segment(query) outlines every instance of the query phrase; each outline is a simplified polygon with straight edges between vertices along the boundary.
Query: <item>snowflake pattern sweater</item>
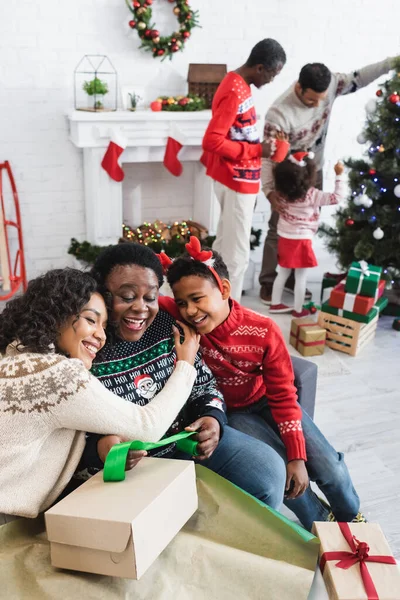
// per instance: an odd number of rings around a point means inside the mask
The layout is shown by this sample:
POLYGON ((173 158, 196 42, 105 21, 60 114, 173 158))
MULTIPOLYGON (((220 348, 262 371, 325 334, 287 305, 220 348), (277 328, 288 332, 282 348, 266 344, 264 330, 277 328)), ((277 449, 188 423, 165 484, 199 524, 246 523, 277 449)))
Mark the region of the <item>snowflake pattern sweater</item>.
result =
POLYGON ((278 235, 284 238, 295 239, 312 239, 317 230, 320 216, 320 206, 327 205, 335 205, 344 199, 346 186, 344 176, 336 176, 334 193, 324 192, 312 187, 308 190, 304 199, 300 199, 293 202, 288 202, 282 201, 282 210, 280 211, 277 229, 278 235))
MULTIPOLYGON (((151 405, 156 395, 168 384, 177 359, 172 330, 174 319, 164 311, 160 310, 155 319, 138 342, 129 342, 120 340, 114 345, 106 345, 102 353, 102 360, 96 362, 92 368, 92 372, 108 390, 130 402, 140 406, 151 405)), ((201 416, 212 416, 220 422, 221 433, 226 422, 225 405, 221 392, 217 389, 215 379, 199 353, 195 362, 196 378, 187 402, 181 411, 172 418, 166 436, 178 433, 201 416)), ((87 436, 86 446, 76 478, 83 478, 93 474, 103 467, 97 452, 97 442, 100 436, 87 436)), ((149 452, 149 455, 160 457, 172 457, 175 451, 175 443, 158 450, 149 452)))
MULTIPOLYGON (((318 170, 322 169, 324 152, 327 132, 333 104, 338 97, 353 93, 369 84, 393 68, 395 58, 390 58, 362 68, 350 73, 332 73, 332 77, 325 100, 317 107, 311 108, 307 107, 300 101, 295 92, 294 84, 279 97, 268 110, 265 120, 264 138, 274 137, 277 130, 281 130, 288 134, 290 144, 293 151, 313 151, 315 155, 315 160, 318 170)), ((266 196, 274 189, 273 172, 273 162, 268 159, 263 159, 262 172, 262 181, 263 190, 266 196)))
POLYGON ((189 396, 197 372, 189 363, 179 361, 173 375, 164 389, 150 406, 142 407, 129 404, 111 393, 89 373, 81 361, 77 359, 69 359, 56 353, 42 354, 18 351, 13 343, 8 346, 5 356, 0 359, 0 512, 27 517, 36 517, 38 513, 48 508, 58 497, 71 479, 82 455, 85 444, 85 431, 92 431, 102 434, 115 433, 123 437, 152 442, 158 441, 189 396))
MULTIPOLYGON (((256 402, 265 396, 286 448, 288 460, 301 459, 306 460, 305 442, 301 426, 302 411, 298 403, 291 360, 280 329, 270 318, 247 309, 231 298, 231 309, 228 319, 209 334, 201 336, 201 346, 204 359, 213 373, 224 396, 229 411, 239 410, 256 402)), ((172 298, 162 297, 158 300, 161 307, 177 317, 179 313, 178 307, 172 298)))
POLYGON ((203 139, 203 148, 204 152, 201 159, 207 170, 207 175, 231 189, 240 193, 249 194, 258 194, 260 185, 261 157, 261 147, 257 125, 257 119, 251 89, 241 76, 234 72, 229 72, 218 87, 212 103, 212 117, 203 139))

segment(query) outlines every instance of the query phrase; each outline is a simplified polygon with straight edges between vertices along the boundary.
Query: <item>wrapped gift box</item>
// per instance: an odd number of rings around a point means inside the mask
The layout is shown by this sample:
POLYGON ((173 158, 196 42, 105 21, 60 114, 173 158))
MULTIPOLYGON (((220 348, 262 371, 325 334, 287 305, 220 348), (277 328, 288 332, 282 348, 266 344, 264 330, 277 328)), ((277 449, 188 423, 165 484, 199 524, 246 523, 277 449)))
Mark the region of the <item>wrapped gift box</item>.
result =
POLYGON ((381 278, 382 268, 372 265, 368 265, 364 260, 359 262, 353 262, 348 273, 345 284, 345 291, 354 294, 375 298, 376 293, 381 278))
POLYGON ((365 315, 360 314, 331 306, 328 300, 322 305, 321 310, 326 313, 332 314, 352 320, 363 323, 369 323, 386 307, 388 302, 386 298, 380 297, 375 303, 373 308, 365 315))
POLYGON ((134 469, 126 473, 125 481, 104 483, 101 471, 46 512, 45 519, 48 538, 51 549, 51 562, 54 567, 134 579, 139 579, 171 541, 197 509, 198 503, 194 463, 190 461, 154 458, 144 458, 134 469))
POLYGON ((343 281, 346 277, 346 273, 336 274, 325 272, 323 275, 321 290, 320 301, 323 302, 327 297, 324 290, 328 290, 334 287, 339 283, 343 281))
POLYGON ((385 287, 385 281, 381 280, 378 287, 375 298, 371 297, 354 294, 345 291, 345 287, 344 283, 340 283, 333 288, 329 300, 329 305, 336 308, 341 308, 348 312, 353 312, 362 315, 367 315, 370 310, 374 307, 376 300, 383 295, 385 287))
POLYGON ((372 523, 338 523, 314 522, 312 531, 320 539, 320 566, 330 600, 366 600, 378 598, 382 600, 400 600, 400 571, 394 559, 385 537, 379 525, 372 523), (374 562, 376 557, 386 562, 374 562), (360 559, 363 566, 360 568, 360 559))
POLYGON ((309 356, 324 354, 325 345, 326 331, 311 318, 298 318, 291 321, 290 344, 304 356, 309 356))

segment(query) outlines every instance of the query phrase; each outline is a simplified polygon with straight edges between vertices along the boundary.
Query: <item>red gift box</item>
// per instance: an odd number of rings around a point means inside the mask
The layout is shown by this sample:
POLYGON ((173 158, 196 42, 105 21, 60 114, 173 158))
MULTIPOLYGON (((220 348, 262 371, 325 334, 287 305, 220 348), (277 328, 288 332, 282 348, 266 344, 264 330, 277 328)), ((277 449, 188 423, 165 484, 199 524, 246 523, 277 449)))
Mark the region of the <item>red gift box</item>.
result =
POLYGON ((383 295, 385 287, 385 280, 380 280, 376 297, 374 298, 348 293, 345 292, 345 283, 340 283, 335 286, 331 293, 329 301, 329 305, 336 308, 339 308, 362 315, 366 315, 374 306, 377 299, 383 295))

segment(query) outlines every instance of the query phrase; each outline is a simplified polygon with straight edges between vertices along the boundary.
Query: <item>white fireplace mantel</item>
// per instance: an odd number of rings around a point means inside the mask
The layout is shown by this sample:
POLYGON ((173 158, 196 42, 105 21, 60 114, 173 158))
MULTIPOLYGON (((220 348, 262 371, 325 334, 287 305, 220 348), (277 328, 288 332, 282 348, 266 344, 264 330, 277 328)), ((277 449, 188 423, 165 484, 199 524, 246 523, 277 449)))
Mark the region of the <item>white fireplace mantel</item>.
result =
MULTIPOLYGON (((181 162, 194 161, 193 192, 193 211, 192 218, 207 227, 211 233, 215 231, 218 213, 211 179, 205 175, 205 170, 199 161, 203 136, 211 116, 211 111, 187 112, 153 112, 147 109, 136 112, 122 111, 98 113, 75 111, 69 114, 70 140, 79 148, 83 148, 84 184, 86 227, 86 240, 99 245, 115 244, 121 235, 121 227, 123 220, 123 203, 122 184, 112 180, 100 165, 113 132, 121 133, 128 140, 128 144, 120 159, 121 163, 139 163, 162 162, 168 136, 172 126, 177 126, 185 138, 184 146, 178 155, 181 162)), ((180 180, 176 178, 177 193, 179 193, 180 180)), ((140 223, 129 223, 136 226, 140 223)))

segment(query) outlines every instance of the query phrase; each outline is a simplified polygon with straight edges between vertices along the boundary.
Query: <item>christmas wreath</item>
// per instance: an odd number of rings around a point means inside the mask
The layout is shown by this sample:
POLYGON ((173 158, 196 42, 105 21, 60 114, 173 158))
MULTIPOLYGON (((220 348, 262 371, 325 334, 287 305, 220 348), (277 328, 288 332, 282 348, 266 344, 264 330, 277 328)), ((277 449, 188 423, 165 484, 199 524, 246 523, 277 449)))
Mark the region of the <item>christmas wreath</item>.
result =
POLYGON ((183 50, 185 43, 190 36, 192 28, 199 27, 198 20, 198 11, 193 11, 189 5, 188 0, 168 0, 168 2, 175 4, 173 11, 177 18, 180 25, 179 30, 174 32, 169 36, 161 36, 155 25, 152 21, 152 11, 151 6, 154 0, 135 0, 132 2, 125 0, 127 5, 133 16, 129 22, 129 26, 137 31, 142 43, 140 47, 153 53, 153 57, 171 58, 176 51, 183 50))

